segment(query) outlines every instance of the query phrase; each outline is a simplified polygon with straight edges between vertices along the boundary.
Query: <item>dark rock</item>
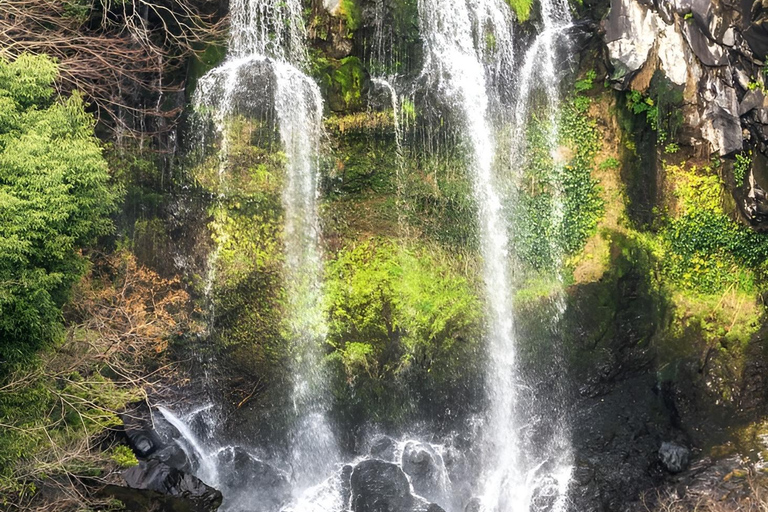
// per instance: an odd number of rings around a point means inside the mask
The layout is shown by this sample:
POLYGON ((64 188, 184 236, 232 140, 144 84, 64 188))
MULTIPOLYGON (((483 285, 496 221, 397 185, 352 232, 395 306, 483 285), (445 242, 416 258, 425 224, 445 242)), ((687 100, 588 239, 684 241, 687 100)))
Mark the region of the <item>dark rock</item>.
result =
POLYGON ((722 156, 741 150, 743 145, 741 122, 739 118, 739 107, 735 89, 719 78, 709 78, 701 92, 702 97, 708 104, 702 116, 706 124, 702 127, 702 135, 712 146, 722 156))
POLYGON ((765 100, 765 94, 761 91, 756 89, 747 91, 739 106, 739 115, 742 116, 756 108, 763 107, 765 100))
POLYGON ((125 511, 132 512, 215 512, 221 504, 221 494, 214 501, 202 501, 183 497, 166 495, 156 491, 124 487, 116 485, 106 485, 97 492, 98 496, 110 497, 119 500, 123 506, 125 511))
POLYGON ((123 430, 127 438, 129 445, 138 457, 147 457, 159 449, 165 446, 165 444, 159 435, 155 432, 150 410, 146 402, 139 402, 120 416, 123 422, 123 430))
POLYGON ((750 15, 751 21, 748 27, 743 32, 743 36, 752 51, 758 59, 764 60, 768 54, 768 11, 761 0, 753 1, 750 15))
POLYGON ((123 477, 128 487, 134 489, 154 491, 164 495, 179 497, 187 501, 199 505, 198 510, 215 510, 221 502, 222 496, 220 492, 210 487, 194 476, 171 467, 158 460, 151 460, 147 461, 140 461, 138 465, 123 471, 123 477))
POLYGON ((351 494, 351 484, 350 480, 354 467, 348 464, 344 465, 340 473, 342 503, 347 504, 350 502, 351 494))
POLYGON ((663 442, 659 450, 659 457, 664 467, 669 471, 673 473, 679 473, 688 467, 690 452, 687 448, 672 442, 663 442))
POLYGON ((221 488, 228 496, 249 495, 257 498, 263 511, 279 510, 281 506, 291 499, 291 488, 288 479, 284 473, 265 462, 258 460, 241 447, 229 447, 218 454, 216 465, 220 468, 227 468, 219 476, 221 488))
POLYGON ((404 472, 395 464, 375 459, 361 461, 353 470, 350 481, 353 498, 352 503, 352 512, 403 512, 413 510, 416 501, 410 492, 410 485, 404 472))
POLYGON ((415 492, 421 496, 433 501, 443 498, 441 494, 441 479, 444 474, 442 457, 429 444, 411 441, 406 444, 403 451, 401 463, 402 470, 409 476, 415 492))
POLYGON ((682 23, 682 29, 683 35, 694 53, 703 65, 715 67, 724 66, 729 63, 727 51, 724 48, 707 37, 701 30, 698 24, 692 23, 682 23))
POLYGON ((371 444, 369 452, 371 456, 386 461, 393 462, 395 458, 396 442, 390 437, 382 435, 375 438, 371 444))

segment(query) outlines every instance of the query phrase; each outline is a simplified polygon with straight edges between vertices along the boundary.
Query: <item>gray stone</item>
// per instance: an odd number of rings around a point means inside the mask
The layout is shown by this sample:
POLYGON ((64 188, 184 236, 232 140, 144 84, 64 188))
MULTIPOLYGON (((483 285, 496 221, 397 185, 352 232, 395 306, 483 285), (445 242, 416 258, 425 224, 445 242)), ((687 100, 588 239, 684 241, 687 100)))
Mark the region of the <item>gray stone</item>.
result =
POLYGON ((663 442, 659 450, 659 457, 663 466, 669 471, 673 473, 678 473, 686 469, 689 463, 690 452, 687 448, 675 443, 669 442, 663 442))

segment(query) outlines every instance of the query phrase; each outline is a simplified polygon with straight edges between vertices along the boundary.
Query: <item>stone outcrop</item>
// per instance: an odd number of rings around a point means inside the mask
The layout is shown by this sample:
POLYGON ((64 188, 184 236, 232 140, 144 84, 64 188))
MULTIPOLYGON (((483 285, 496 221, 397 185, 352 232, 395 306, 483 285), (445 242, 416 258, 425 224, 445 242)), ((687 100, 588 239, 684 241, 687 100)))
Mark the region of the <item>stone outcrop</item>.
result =
POLYGON ((609 14, 603 22, 604 38, 612 71, 610 78, 616 88, 646 91, 650 76, 657 70, 663 72, 667 79, 684 90, 684 119, 696 136, 685 142, 694 145, 706 144, 710 150, 724 156, 742 150, 754 135, 763 146, 768 140, 762 129, 762 122, 750 113, 765 108, 753 92, 763 86, 761 63, 763 39, 756 34, 762 29, 752 25, 743 30, 751 14, 741 12, 741 5, 724 1, 715 2, 692 0, 657 0, 653 2, 636 0, 612 0, 609 14))

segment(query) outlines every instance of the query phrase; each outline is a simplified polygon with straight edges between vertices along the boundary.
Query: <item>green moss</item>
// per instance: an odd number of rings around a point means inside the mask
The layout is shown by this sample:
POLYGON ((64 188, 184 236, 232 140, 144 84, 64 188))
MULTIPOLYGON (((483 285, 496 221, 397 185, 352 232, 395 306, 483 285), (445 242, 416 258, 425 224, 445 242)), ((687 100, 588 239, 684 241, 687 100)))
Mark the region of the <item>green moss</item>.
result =
POLYGON ((138 461, 134 453, 131 448, 125 445, 119 445, 112 448, 110 457, 116 464, 122 468, 126 468, 138 465, 138 461))
POLYGON ((326 284, 329 325, 328 343, 334 348, 329 360, 339 362, 343 377, 337 391, 347 406, 362 410, 367 418, 377 420, 391 420, 407 414, 401 394, 409 383, 428 381, 427 386, 435 392, 433 399, 437 400, 458 385, 457 379, 467 379, 471 374, 471 356, 480 340, 481 304, 474 290, 476 285, 461 260, 434 247, 421 246, 399 249, 391 242, 375 239, 342 250, 327 266, 326 284))
POLYGON ((527 22, 530 17, 532 9, 533 4, 533 0, 506 0, 508 4, 512 9, 515 13, 518 21, 521 23, 527 22))
POLYGON ((339 111, 352 111, 361 109, 363 105, 362 89, 366 79, 366 72, 362 63, 359 58, 352 56, 341 59, 332 74, 331 96, 329 99, 329 104, 332 110, 339 111))
POLYGON ((356 0, 341 0, 340 4, 339 13, 344 19, 347 30, 350 34, 360 28, 361 24, 361 12, 356 0))

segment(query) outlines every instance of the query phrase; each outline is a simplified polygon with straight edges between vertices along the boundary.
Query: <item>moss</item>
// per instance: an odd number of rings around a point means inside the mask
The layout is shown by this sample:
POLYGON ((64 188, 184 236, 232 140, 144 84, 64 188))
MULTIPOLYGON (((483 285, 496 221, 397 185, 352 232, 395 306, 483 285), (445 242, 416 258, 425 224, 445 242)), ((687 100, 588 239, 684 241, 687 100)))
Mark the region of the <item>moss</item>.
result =
POLYGON ((332 80, 330 89, 329 104, 330 108, 335 111, 353 111, 363 108, 363 88, 367 79, 367 75, 364 67, 359 58, 352 56, 340 60, 332 73, 332 80))
POLYGON ((533 0, 506 0, 508 4, 512 9, 515 12, 518 22, 523 23, 529 20, 531 13, 533 4, 533 0))
POLYGON ((327 267, 327 305, 330 319, 328 343, 334 348, 329 360, 337 363, 341 370, 337 392, 348 409, 347 413, 379 421, 398 421, 410 412, 402 398, 406 388, 416 385, 434 402, 447 401, 451 392, 472 377, 472 361, 480 339, 481 304, 475 292, 476 283, 463 259, 446 253, 435 246, 410 245, 399 250, 392 242, 381 239, 374 239, 340 251, 327 267))
POLYGON ((345 21, 346 29, 350 34, 360 28, 361 24, 361 12, 356 0, 341 0, 340 2, 339 13, 345 21))

